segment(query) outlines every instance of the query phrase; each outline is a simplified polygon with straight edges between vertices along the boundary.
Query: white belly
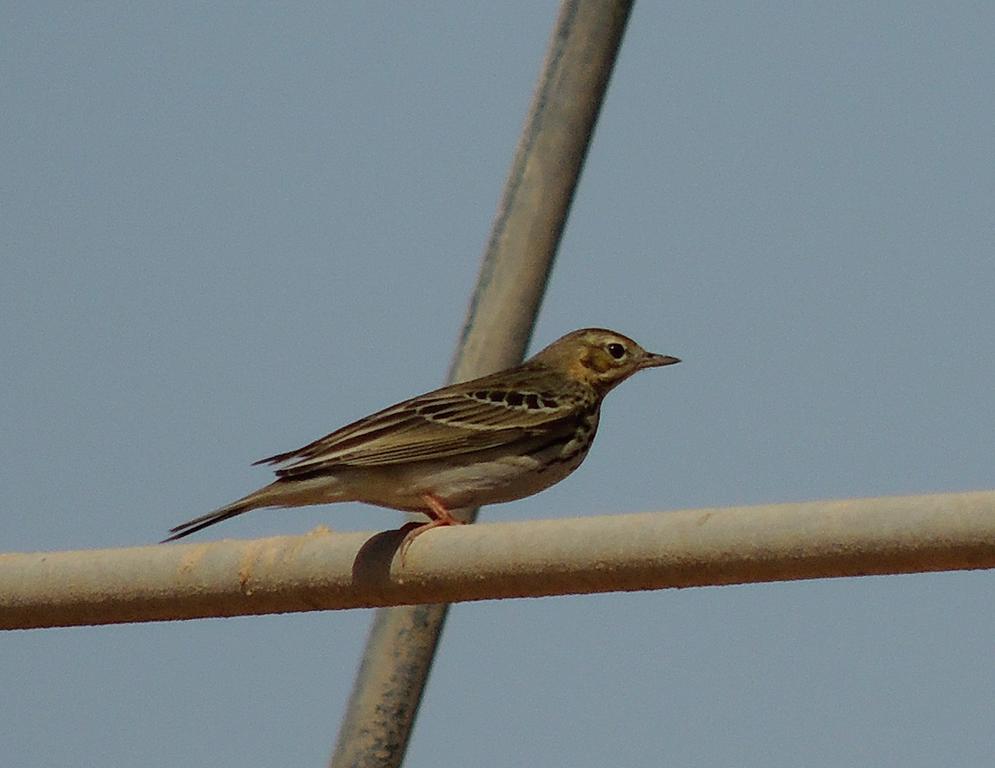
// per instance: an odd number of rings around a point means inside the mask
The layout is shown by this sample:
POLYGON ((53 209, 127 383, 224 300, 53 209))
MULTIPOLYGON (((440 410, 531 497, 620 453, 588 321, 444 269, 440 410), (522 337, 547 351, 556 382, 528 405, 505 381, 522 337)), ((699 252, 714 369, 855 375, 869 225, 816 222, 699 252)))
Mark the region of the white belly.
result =
POLYGON ((424 511, 427 506, 425 498, 429 494, 451 510, 511 501, 537 493, 564 479, 582 463, 593 440, 598 424, 599 412, 590 413, 567 443, 552 442, 543 449, 519 455, 509 454, 505 448, 499 448, 443 459, 364 468, 337 474, 342 493, 335 500, 354 500, 406 511, 424 511))
POLYGON ((354 494, 354 499, 377 505, 408 511, 422 511, 425 507, 424 495, 431 494, 450 510, 511 501, 538 493, 563 479, 577 468, 583 459, 582 453, 570 461, 542 465, 534 458, 521 456, 505 457, 463 465, 442 462, 379 468, 375 481, 363 483, 363 488, 354 494))

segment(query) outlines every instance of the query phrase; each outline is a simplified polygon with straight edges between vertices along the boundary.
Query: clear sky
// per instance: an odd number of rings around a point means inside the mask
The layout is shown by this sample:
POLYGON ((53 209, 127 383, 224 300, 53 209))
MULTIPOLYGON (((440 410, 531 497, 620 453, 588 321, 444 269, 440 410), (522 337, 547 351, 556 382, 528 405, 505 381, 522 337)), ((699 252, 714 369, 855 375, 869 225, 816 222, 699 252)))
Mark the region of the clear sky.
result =
MULTIPOLYGON (((439 385, 445 373, 555 14, 554 3, 66 4, 11 2, 0 5, 0 486, 0 550, 26 551, 153 544, 172 526, 259 486, 270 476, 250 461, 297 446, 379 407, 439 385)), ((594 452, 576 475, 540 496, 483 511, 483 522, 793 500, 993 488, 995 416, 995 3, 637 3, 537 327, 533 349, 578 326, 607 325, 685 363, 639 375, 608 398, 594 452)), ((463 604, 452 611, 406 765, 734 766, 985 766, 995 760, 995 574, 974 572, 463 604)), ((0 636, 0 748, 5 766, 323 765, 330 752, 372 614, 348 612, 13 633, 0 636)), ((399 514, 358 504, 253 513, 199 535, 201 539, 397 527, 399 514)))

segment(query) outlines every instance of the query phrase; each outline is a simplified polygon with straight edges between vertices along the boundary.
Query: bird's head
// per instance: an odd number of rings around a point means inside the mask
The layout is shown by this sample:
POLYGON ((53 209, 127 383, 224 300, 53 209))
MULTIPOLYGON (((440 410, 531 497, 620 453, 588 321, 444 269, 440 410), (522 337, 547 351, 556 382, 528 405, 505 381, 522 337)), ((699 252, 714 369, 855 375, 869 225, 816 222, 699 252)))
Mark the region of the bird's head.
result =
POLYGON ((670 365, 681 362, 678 358, 646 351, 638 343, 619 333, 607 329, 589 328, 575 331, 562 337, 538 353, 529 361, 564 372, 572 379, 586 383, 604 394, 635 373, 645 368, 670 365))

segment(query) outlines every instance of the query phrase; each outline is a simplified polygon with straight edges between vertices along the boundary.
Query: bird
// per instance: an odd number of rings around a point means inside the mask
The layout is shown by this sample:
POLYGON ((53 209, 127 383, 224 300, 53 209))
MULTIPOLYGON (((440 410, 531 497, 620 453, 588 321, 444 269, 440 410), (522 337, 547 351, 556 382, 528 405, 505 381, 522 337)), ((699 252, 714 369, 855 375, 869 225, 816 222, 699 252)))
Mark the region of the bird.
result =
POLYGON ((642 369, 680 363, 677 357, 649 352, 624 334, 601 328, 585 328, 566 334, 518 366, 467 381, 446 386, 399 403, 347 425, 300 448, 261 459, 253 464, 277 465, 275 481, 224 506, 172 528, 165 544, 257 508, 285 508, 337 502, 356 501, 402 511, 423 513, 429 520, 413 526, 403 544, 432 528, 462 523, 451 511, 520 499, 546 489, 574 472, 587 456, 597 431, 603 398, 619 384, 642 369))

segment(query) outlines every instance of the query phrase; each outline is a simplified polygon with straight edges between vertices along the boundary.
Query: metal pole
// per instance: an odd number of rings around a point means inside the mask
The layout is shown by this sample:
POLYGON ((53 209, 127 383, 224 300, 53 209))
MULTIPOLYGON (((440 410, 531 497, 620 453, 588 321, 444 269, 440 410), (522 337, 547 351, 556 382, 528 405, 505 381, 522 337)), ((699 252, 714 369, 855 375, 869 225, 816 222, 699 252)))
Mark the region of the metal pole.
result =
POLYGON ((995 568, 995 491, 827 501, 460 526, 434 532, 414 541, 403 563, 394 555, 403 533, 333 533, 320 529, 307 535, 122 549, 0 555, 0 628, 14 629, 179 619, 517 597, 526 597, 864 575, 995 568))
MULTIPOLYGON (((503 193, 449 380, 462 380, 513 365, 521 359, 530 336, 616 56, 633 2, 597 0, 564 0, 560 10, 530 110, 503 193)), ((330 764, 331 768, 401 765, 446 615, 445 604, 379 610, 376 614, 330 764)))

